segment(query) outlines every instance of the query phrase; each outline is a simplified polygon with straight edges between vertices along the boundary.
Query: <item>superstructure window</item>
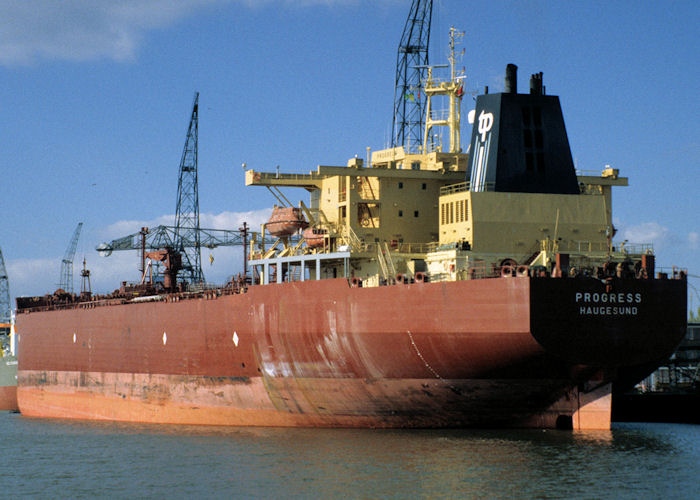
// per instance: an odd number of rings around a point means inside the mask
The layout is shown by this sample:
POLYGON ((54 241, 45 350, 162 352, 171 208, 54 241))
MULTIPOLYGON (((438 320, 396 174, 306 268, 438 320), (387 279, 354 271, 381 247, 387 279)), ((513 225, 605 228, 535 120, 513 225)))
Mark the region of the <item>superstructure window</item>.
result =
POLYGON ((414 217, 418 218, 419 216, 419 211, 414 211, 414 217))
POLYGON ((398 216, 401 217, 403 216, 403 211, 401 210, 398 211, 398 216))
POLYGON ((426 190, 427 189, 427 185, 426 183, 422 183, 422 190, 426 190))
POLYGON ((398 182, 398 189, 403 189, 403 182, 398 182))

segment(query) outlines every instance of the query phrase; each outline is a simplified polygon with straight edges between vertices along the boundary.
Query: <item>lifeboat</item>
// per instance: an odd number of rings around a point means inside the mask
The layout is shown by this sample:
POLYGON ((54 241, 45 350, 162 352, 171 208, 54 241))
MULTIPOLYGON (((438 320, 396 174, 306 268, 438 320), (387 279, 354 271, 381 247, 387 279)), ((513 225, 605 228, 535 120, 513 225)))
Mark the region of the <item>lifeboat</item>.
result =
POLYGON ((316 248, 324 245, 325 238, 327 237, 327 232, 325 229, 313 228, 309 227, 303 231, 302 235, 306 244, 310 248, 316 248))
POLYGON ((300 208, 290 207, 281 207, 275 206, 271 216, 266 225, 268 232, 274 236, 279 237, 289 236, 301 229, 309 227, 300 208))

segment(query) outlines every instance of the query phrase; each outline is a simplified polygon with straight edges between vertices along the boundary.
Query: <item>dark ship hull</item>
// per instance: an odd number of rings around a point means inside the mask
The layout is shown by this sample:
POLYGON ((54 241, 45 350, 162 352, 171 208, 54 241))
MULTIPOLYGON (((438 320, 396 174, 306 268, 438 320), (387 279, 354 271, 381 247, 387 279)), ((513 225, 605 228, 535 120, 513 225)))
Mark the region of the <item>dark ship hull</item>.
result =
POLYGON ((678 279, 616 279, 606 284, 594 279, 508 277, 500 278, 363 288, 353 287, 344 278, 249 287, 245 293, 208 292, 199 296, 163 295, 146 302, 102 305, 91 302, 56 308, 49 305, 18 310, 19 350, 18 403, 26 416, 189 424, 330 427, 456 427, 475 426, 608 428, 610 424, 610 387, 621 372, 665 359, 685 334, 686 282, 678 279))

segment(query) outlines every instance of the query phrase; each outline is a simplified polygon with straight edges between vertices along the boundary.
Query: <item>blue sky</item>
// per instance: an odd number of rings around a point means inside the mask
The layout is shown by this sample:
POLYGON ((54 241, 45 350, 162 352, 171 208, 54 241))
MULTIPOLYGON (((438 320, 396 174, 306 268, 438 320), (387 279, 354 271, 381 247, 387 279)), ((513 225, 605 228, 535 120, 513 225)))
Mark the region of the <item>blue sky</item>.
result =
MULTIPOLYGON (((243 220, 259 225, 274 200, 264 188, 244 188, 242 162, 257 170, 310 171, 319 164, 344 165, 349 157, 384 147, 390 133, 396 50, 409 8, 409 0, 114 0, 109 2, 5 0, 0 4, 0 151, 0 168, 4 197, 0 239, 13 295, 43 294, 56 288, 61 260, 77 222, 85 222, 74 265, 76 288, 83 255, 93 273, 93 291, 110 292, 122 279, 136 280, 137 256, 131 252, 100 258, 93 249, 99 242, 136 232, 143 224, 172 223, 176 200, 178 168, 195 91, 200 92, 199 155, 199 189, 202 226, 236 229, 243 220)), ((700 173, 699 44, 700 4, 694 1, 619 2, 435 0, 430 62, 444 62, 450 25, 463 30, 468 90, 502 91, 505 64, 517 63, 521 90, 531 73, 543 71, 547 93, 560 96, 574 158, 579 169, 600 170, 608 163, 630 178, 630 186, 614 192, 614 216, 620 239, 654 244, 659 265, 687 267, 692 275, 700 275, 700 173)), ((205 276, 218 283, 240 270, 240 249, 215 249, 213 266, 204 251, 205 276)), ((700 296, 693 290, 691 305, 700 306, 700 296)), ((305 193, 290 191, 287 196, 306 199, 305 193)), ((700 287, 699 279, 691 278, 690 285, 700 287)))

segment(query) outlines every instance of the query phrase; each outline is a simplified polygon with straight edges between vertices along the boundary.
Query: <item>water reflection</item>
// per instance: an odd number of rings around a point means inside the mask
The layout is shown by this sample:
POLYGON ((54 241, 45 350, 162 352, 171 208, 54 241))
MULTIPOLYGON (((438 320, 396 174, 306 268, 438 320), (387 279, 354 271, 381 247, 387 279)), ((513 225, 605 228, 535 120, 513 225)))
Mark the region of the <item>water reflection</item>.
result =
POLYGON ((547 498, 642 498, 700 498, 697 482, 700 471, 700 429, 696 426, 652 424, 624 424, 606 432, 584 432, 528 430, 375 430, 246 428, 199 427, 37 420, 18 417, 0 419, 13 450, 5 450, 14 460, 3 464, 22 471, 23 481, 18 477, 13 485, 28 495, 50 484, 106 496, 162 496, 166 490, 169 498, 185 498, 189 496, 276 498, 302 497, 347 498, 502 498, 506 497, 547 498), (28 486, 30 477, 38 486, 28 486))

